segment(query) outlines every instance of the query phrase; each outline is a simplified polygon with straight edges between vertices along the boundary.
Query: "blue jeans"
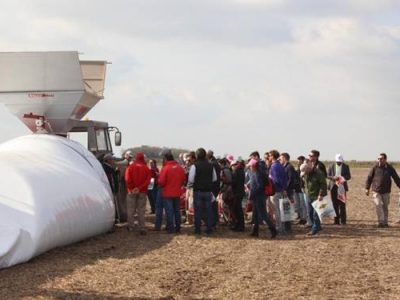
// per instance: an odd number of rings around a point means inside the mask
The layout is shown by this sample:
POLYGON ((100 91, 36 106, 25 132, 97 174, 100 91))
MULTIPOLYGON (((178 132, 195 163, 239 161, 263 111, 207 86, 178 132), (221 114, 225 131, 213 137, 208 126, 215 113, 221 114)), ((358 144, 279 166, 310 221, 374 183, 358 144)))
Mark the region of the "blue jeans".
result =
MULTIPOLYGON (((311 228, 312 232, 317 232, 321 230, 321 223, 319 217, 317 213, 314 209, 312 205, 313 200, 312 202, 309 198, 308 203, 308 209, 310 218, 312 223, 312 227, 311 228)), ((315 200, 313 201, 317 201, 319 200, 315 200)))
POLYGON ((167 220, 167 227, 168 233, 180 232, 181 226, 180 202, 180 198, 164 198, 163 203, 165 208, 167 220), (175 218, 175 229, 174 226, 174 216, 175 218))
POLYGON ((213 217, 213 213, 211 199, 212 201, 212 196, 211 192, 206 192, 194 191, 194 213, 195 221, 194 219, 195 230, 196 234, 201 232, 201 225, 202 209, 205 208, 206 212, 206 219, 207 233, 212 233, 213 217))
POLYGON ((260 223, 262 224, 265 222, 268 226, 271 232, 275 230, 275 226, 274 225, 268 216, 266 210, 266 199, 264 195, 262 194, 258 194, 260 195, 252 196, 253 205, 252 212, 253 218, 252 216, 252 220, 255 228, 258 228, 260 223))
POLYGON ((162 196, 162 192, 161 188, 159 188, 157 193, 155 209, 156 216, 155 223, 155 228, 156 230, 160 230, 161 228, 163 216, 164 205, 162 196))
POLYGON ((296 208, 298 212, 299 216, 301 220, 306 220, 307 218, 306 204, 304 195, 301 191, 301 193, 296 193, 294 194, 296 202, 296 208))
POLYGON ((155 213, 156 208, 155 210, 156 203, 158 192, 158 186, 155 185, 152 190, 148 190, 148 196, 151 209, 151 212, 154 213, 155 213))

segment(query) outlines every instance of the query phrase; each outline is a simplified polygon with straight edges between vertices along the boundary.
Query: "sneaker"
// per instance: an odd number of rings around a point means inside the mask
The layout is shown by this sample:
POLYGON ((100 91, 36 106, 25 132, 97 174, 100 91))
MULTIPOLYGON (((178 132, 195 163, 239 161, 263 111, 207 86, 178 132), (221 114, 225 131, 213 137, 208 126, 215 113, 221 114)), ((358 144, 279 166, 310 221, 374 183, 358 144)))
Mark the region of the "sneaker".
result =
POLYGON ((317 228, 312 228, 310 232, 309 231, 310 235, 314 235, 318 233, 322 230, 322 227, 319 228, 315 229, 317 228))
POLYGON ((385 224, 384 225, 385 228, 389 228, 389 226, 387 223, 385 224))
POLYGON ((383 228, 386 226, 382 223, 379 223, 377 227, 379 228, 383 228))
POLYGON ((309 236, 313 236, 317 234, 319 232, 316 230, 312 230, 306 234, 309 236))

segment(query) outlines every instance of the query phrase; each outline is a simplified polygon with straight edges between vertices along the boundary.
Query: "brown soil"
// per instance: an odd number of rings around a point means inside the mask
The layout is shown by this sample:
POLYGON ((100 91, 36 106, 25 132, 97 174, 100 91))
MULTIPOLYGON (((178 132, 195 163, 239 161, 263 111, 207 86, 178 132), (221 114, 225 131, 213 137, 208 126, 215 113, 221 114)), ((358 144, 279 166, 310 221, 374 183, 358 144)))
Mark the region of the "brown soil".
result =
MULTIPOLYGON (((0 270, 0 299, 212 299, 391 299, 400 298, 400 263, 399 246, 400 228, 393 226, 387 229, 376 229, 376 217, 373 201, 362 193, 367 169, 352 169, 353 179, 350 184, 348 208, 348 223, 345 227, 325 224, 321 233, 314 237, 308 237, 304 228, 296 224, 292 235, 270 240, 265 228, 261 238, 257 239, 249 237, 249 230, 245 233, 234 233, 221 227, 215 235, 197 237, 192 234, 193 228, 185 227, 181 235, 174 236, 161 232, 149 231, 148 236, 141 236, 118 227, 115 232, 87 240, 80 243, 50 251, 26 263, 7 269, 0 270)), ((398 194, 395 188, 390 209, 390 220, 395 221, 398 194)))

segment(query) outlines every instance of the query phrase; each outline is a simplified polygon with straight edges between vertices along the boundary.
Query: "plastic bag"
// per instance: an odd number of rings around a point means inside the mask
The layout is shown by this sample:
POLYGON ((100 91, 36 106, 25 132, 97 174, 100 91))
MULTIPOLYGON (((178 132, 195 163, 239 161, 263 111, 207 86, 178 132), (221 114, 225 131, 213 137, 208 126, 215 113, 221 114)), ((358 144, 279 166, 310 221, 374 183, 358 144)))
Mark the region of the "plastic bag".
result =
POLYGON ((155 180, 154 178, 151 178, 150 182, 148 186, 148 190, 152 190, 154 188, 155 180))
POLYGON ((336 217, 336 214, 330 196, 325 196, 321 201, 317 200, 313 201, 312 205, 314 209, 317 213, 322 223, 324 218, 329 218, 336 217))
POLYGON ((344 177, 340 176, 336 177, 335 183, 337 186, 337 199, 345 203, 347 199, 346 192, 344 185, 345 180, 344 177))
POLYGON ((345 188, 343 184, 339 184, 337 190, 337 199, 343 202, 344 203, 346 203, 346 199, 347 200, 345 188))
POLYGON ((296 218, 295 208, 295 204, 290 201, 288 197, 279 199, 279 205, 281 220, 283 222, 287 222, 294 221, 296 218))

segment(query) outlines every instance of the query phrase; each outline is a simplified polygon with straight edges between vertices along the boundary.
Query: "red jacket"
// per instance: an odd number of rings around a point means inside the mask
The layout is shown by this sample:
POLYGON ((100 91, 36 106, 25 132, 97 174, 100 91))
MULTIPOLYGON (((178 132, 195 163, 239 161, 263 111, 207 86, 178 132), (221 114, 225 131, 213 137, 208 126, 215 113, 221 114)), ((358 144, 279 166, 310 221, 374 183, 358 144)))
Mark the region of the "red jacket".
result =
POLYGON ((147 193, 149 184, 151 179, 151 171, 147 166, 142 155, 137 155, 137 156, 134 162, 130 164, 126 170, 125 175, 125 180, 128 192, 131 192, 134 188, 138 188, 140 193, 147 193))
POLYGON ((182 191, 181 189, 184 184, 186 180, 185 170, 175 161, 167 161, 161 170, 161 172, 158 181, 159 186, 162 188, 162 196, 165 198, 180 198, 182 191))

